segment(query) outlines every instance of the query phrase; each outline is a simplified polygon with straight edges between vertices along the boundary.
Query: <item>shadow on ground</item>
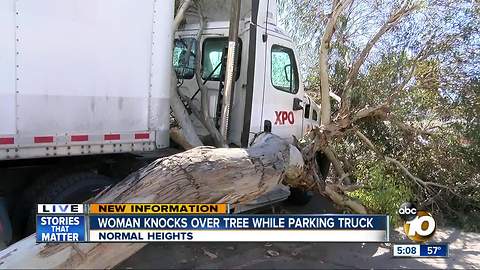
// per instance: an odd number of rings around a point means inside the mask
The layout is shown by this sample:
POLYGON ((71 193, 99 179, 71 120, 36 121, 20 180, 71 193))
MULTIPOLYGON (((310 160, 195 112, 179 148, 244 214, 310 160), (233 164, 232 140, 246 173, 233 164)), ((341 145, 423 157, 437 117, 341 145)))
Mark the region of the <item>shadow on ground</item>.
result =
MULTIPOLYGON (((480 234, 462 232, 455 229, 438 229, 433 241, 450 243, 450 257, 445 259, 416 259, 408 258, 404 259, 392 258, 389 245, 374 243, 367 244, 357 243, 154 243, 148 245, 133 256, 122 263, 118 268, 144 269, 159 268, 187 268, 210 269, 214 268, 225 269, 289 269, 374 268, 412 268, 416 269, 439 268, 480 268, 480 234)), ((300 207, 281 204, 274 207, 273 211, 277 213, 333 213, 337 211, 329 201, 322 197, 316 195, 308 205, 300 207)), ((399 242, 407 242, 399 231, 392 231, 391 236, 392 241, 399 242)))

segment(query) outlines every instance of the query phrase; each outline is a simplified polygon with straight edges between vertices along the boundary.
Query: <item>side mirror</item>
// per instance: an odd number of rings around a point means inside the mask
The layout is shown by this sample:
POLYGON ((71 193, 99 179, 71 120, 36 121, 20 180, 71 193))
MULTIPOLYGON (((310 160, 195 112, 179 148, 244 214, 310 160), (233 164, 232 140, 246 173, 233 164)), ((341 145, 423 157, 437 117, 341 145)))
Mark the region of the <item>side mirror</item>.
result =
POLYGON ((293 110, 295 111, 302 110, 303 108, 302 104, 301 106, 302 100, 296 97, 293 100, 293 110))

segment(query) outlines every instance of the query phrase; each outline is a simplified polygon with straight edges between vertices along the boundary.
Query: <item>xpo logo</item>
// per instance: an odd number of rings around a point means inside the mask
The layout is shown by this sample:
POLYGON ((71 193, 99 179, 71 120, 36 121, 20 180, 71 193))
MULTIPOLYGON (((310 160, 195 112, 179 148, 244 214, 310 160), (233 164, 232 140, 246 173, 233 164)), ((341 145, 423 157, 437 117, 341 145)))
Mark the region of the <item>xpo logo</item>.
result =
POLYGON ((414 241, 419 243, 424 242, 431 238, 435 231, 436 227, 436 223, 434 219, 430 213, 426 211, 422 210, 417 210, 414 204, 408 202, 403 204, 402 204, 398 211, 401 218, 404 222, 404 231, 408 238, 414 241))
POLYGON ((295 120, 294 118, 294 114, 292 111, 286 112, 288 111, 275 111, 276 119, 274 124, 277 125, 284 125, 285 123, 293 125, 295 120))

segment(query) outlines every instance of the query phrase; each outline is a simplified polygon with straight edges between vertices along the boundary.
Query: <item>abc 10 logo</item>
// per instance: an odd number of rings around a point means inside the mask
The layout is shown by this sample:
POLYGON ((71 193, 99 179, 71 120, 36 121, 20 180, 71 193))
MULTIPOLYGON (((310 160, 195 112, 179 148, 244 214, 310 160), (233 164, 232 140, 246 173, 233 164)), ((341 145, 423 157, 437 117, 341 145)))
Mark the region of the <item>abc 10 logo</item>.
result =
POLYGON ((417 210, 416 206, 410 202, 406 202, 401 205, 398 211, 399 214, 404 223, 403 229, 408 238, 418 243, 421 243, 426 241, 432 237, 436 229, 436 223, 434 219, 431 214, 427 211, 421 210, 417 210))

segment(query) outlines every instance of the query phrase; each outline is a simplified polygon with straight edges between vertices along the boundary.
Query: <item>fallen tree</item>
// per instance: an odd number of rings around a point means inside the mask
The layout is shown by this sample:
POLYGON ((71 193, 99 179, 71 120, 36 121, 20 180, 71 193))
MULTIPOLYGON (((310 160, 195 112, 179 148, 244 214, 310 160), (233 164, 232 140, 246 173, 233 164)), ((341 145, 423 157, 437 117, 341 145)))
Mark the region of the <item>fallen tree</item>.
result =
MULTIPOLYGON (((229 148, 198 147, 182 153, 159 159, 142 169, 132 174, 118 184, 103 191, 88 202, 107 203, 229 203, 234 207, 253 200, 266 193, 279 184, 298 183, 297 177, 302 176, 303 162, 299 150, 278 137, 270 134, 263 134, 256 139, 255 143, 250 149, 229 148)), ((62 269, 73 268, 111 268, 126 259, 143 247, 146 243, 88 243, 74 244, 70 243, 54 244, 36 244, 35 235, 31 235, 0 252, 0 264, 2 268, 58 268, 62 269)))

